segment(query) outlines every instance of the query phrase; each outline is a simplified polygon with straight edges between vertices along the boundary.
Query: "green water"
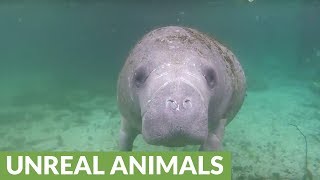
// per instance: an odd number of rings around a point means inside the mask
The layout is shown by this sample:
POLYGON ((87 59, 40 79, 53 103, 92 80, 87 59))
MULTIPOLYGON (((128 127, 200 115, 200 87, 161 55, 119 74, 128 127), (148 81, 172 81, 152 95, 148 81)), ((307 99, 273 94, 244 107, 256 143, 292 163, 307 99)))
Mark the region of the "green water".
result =
MULTIPOLYGON (((116 83, 119 72, 130 50, 143 35, 153 29, 161 26, 176 25, 192 27, 213 36, 234 52, 240 61, 247 76, 248 90, 245 102, 238 115, 226 129, 224 144, 225 150, 231 151, 233 156, 233 179, 302 179, 304 172, 304 139, 290 123, 297 125, 306 136, 309 144, 308 155, 308 167, 314 179, 320 179, 320 1, 312 0, 285 0, 281 1, 269 0, 255 0, 251 2, 243 0, 218 1, 143 1, 104 1, 100 0, 90 1, 78 0, 42 1, 2 0, 0 6, 0 151, 116 151, 120 116, 116 104, 116 83)), ((196 150, 198 147, 168 148, 148 145, 139 136, 134 145, 134 150, 141 151, 178 150, 196 150)))

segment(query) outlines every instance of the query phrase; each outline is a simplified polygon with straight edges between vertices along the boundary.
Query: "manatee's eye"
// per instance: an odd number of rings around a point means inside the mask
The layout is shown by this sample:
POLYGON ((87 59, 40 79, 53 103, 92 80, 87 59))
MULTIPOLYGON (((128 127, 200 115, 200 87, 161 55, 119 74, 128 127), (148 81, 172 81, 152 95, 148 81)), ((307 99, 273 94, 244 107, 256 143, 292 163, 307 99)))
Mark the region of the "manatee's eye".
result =
POLYGON ((204 76, 206 80, 209 87, 212 88, 215 86, 217 80, 216 78, 216 74, 214 70, 215 69, 210 68, 206 68, 204 71, 204 76))
POLYGON ((143 85, 147 78, 147 75, 146 68, 142 66, 138 68, 137 69, 135 72, 133 80, 135 85, 137 86, 135 87, 141 87, 143 85))

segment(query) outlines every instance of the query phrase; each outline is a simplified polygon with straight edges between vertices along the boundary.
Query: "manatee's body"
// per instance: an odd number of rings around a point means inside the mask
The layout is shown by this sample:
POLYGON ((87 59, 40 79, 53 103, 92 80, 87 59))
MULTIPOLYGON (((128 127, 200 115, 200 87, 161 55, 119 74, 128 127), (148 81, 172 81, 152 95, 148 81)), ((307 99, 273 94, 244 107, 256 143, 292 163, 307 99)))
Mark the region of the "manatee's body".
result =
POLYGON ((183 27, 170 26, 153 30, 144 36, 141 41, 137 43, 127 59, 118 79, 118 104, 122 118, 120 134, 120 150, 132 150, 132 145, 136 136, 141 133, 145 141, 151 144, 169 146, 182 146, 190 144, 201 145, 201 150, 214 150, 220 147, 225 125, 232 120, 242 105, 245 94, 245 76, 240 64, 232 52, 218 42, 206 35, 194 29, 183 27))

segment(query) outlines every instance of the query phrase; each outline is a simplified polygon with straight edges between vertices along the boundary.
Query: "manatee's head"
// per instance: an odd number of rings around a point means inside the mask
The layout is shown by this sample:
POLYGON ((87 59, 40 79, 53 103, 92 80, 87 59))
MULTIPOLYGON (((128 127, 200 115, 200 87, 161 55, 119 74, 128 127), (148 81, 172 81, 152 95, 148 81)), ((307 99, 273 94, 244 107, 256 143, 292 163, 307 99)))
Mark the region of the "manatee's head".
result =
MULTIPOLYGON (((188 32, 182 29, 169 29, 161 29, 160 31, 152 32, 145 36, 132 53, 131 58, 138 62, 133 69, 132 76, 130 79, 130 85, 134 90, 131 96, 138 101, 142 120, 142 133, 144 140, 150 144, 169 146, 183 146, 189 144, 202 144, 208 136, 208 108, 211 95, 213 92, 217 82, 217 73, 212 63, 204 56, 200 56, 198 51, 193 48, 188 46, 188 40, 193 41, 192 37, 188 37, 188 32)), ((203 52, 208 51, 205 47, 201 47, 201 42, 197 48, 204 48, 203 52)))

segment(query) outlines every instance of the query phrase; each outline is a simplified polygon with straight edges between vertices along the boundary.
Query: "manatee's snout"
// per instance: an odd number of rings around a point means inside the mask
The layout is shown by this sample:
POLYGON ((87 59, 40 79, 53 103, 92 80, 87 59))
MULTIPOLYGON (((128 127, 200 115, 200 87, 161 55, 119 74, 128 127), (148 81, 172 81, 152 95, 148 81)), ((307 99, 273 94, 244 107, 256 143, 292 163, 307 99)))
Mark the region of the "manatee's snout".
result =
POLYGON ((187 110, 192 108, 192 100, 191 102, 190 98, 186 97, 186 98, 182 100, 178 98, 177 99, 171 98, 167 100, 166 104, 166 108, 169 108, 170 110, 179 111, 184 109, 187 110))
POLYGON ((179 79, 164 83, 153 95, 153 97, 149 102, 143 115, 142 126, 142 133, 145 140, 150 144, 170 146, 183 146, 189 144, 202 144, 207 137, 208 131, 207 105, 204 103, 204 99, 199 90, 190 82, 180 79, 179 79))

